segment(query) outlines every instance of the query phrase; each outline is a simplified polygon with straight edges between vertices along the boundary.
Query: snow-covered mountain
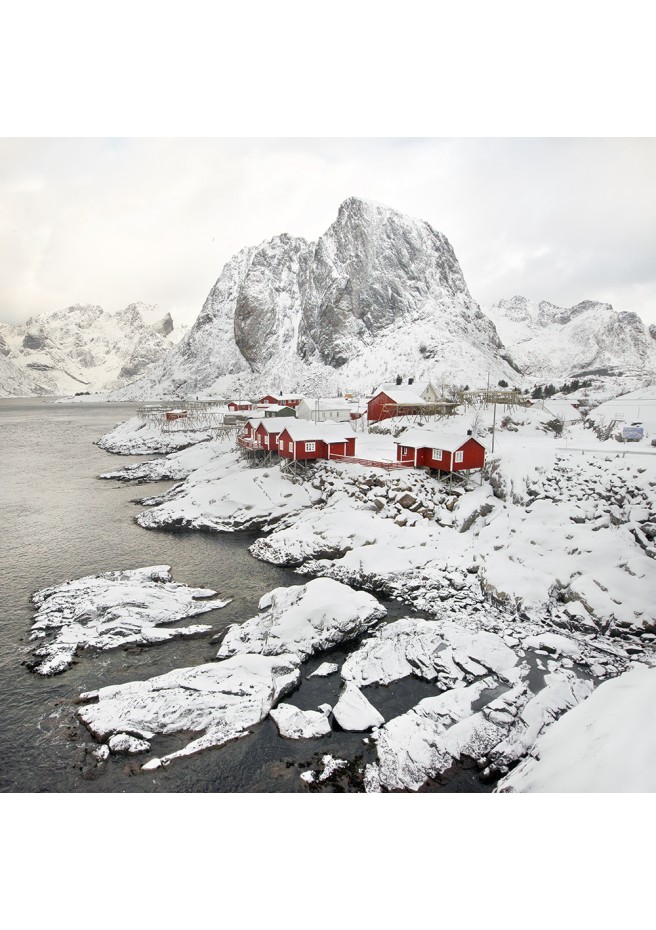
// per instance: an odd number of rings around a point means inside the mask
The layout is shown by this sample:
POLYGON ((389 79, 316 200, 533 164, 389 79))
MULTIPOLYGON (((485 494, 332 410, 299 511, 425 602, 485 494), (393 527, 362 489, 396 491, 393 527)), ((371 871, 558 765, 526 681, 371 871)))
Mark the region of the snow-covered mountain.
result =
POLYGON ((170 314, 163 315, 157 306, 135 303, 116 313, 107 313, 100 306, 76 305, 48 314, 41 314, 20 325, 0 324, 0 395, 62 394, 113 389, 143 375, 150 366, 164 358, 181 335, 175 326, 170 314))
POLYGON ((372 202, 349 197, 339 208, 337 219, 315 244, 289 235, 277 236, 257 246, 242 250, 225 265, 191 331, 161 363, 153 367, 145 377, 114 395, 117 399, 256 391, 269 387, 329 393, 340 387, 370 390, 379 382, 398 375, 469 384, 485 382, 489 370, 493 378, 513 379, 516 374, 502 356, 504 350, 494 326, 471 297, 450 242, 427 223, 372 202))
POLYGON ((543 379, 564 379, 598 374, 615 376, 624 375, 641 377, 656 373, 656 326, 647 327, 634 312, 616 312, 610 304, 591 301, 584 301, 570 308, 562 308, 545 301, 538 303, 519 296, 497 302, 488 312, 515 365, 528 375, 543 379))

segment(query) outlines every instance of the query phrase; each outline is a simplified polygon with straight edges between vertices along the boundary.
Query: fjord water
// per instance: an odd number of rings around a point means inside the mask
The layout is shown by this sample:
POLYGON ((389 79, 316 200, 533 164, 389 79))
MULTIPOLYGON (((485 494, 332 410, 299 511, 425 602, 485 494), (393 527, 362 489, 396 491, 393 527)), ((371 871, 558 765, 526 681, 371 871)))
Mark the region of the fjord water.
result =
MULTIPOLYGON (((336 732, 323 740, 295 741, 281 739, 272 720, 266 719, 250 735, 225 746, 176 761, 166 768, 144 773, 139 768, 146 757, 113 757, 100 767, 91 755, 96 743, 76 718, 76 699, 79 693, 107 685, 148 678, 175 668, 211 661, 219 648, 209 640, 228 625, 256 615, 260 596, 275 586, 303 583, 291 570, 256 561, 247 550, 256 533, 217 534, 146 531, 132 519, 143 507, 134 500, 164 491, 171 483, 141 485, 97 480, 98 473, 151 457, 111 456, 93 444, 98 437, 134 413, 136 405, 94 404, 56 404, 38 399, 0 400, 0 695, 0 790, 5 792, 296 791, 307 790, 298 775, 304 768, 315 767, 324 752, 351 760, 370 753, 362 734, 336 732), (148 647, 128 647, 99 654, 86 651, 64 674, 46 679, 30 672, 23 664, 29 655, 28 635, 34 612, 29 599, 35 590, 85 575, 157 564, 171 564, 174 581, 209 587, 232 600, 228 607, 203 615, 199 622, 214 624, 212 633, 148 647)), ((339 662, 348 650, 337 650, 305 664, 302 685, 288 700, 305 709, 336 702, 340 687, 339 676, 307 680, 307 674, 327 658, 339 662)), ((435 691, 432 685, 408 678, 393 688, 369 689, 368 697, 388 719, 435 691)), ((450 779, 446 790, 485 790, 472 773, 462 771, 450 779)), ((183 746, 192 737, 188 733, 152 744, 155 754, 183 746)), ((386 604, 391 617, 412 613, 393 604, 386 604)))

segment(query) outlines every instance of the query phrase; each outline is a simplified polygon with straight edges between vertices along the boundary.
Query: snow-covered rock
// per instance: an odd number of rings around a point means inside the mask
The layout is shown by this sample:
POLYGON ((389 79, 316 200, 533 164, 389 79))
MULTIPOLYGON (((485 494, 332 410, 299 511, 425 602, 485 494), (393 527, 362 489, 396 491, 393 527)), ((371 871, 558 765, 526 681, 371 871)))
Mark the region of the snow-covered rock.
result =
POLYGON ((330 754, 325 754, 321 760, 322 768, 319 772, 311 770, 301 773, 300 778, 307 783, 322 782, 326 781, 348 765, 347 760, 336 759, 330 754))
POLYGON ((307 676, 308 678, 317 677, 327 677, 335 673, 339 670, 339 666, 335 663, 323 662, 317 668, 314 672, 307 676))
POLYGON ((98 478, 124 481, 153 482, 164 480, 182 481, 186 479, 191 473, 215 460, 231 449, 234 444, 230 439, 222 439, 199 442, 185 449, 145 462, 131 464, 119 469, 101 474, 98 478))
POLYGON ((148 680, 107 687, 80 696, 82 700, 92 701, 79 709, 78 716, 97 739, 102 740, 126 733, 150 742, 155 736, 179 733, 199 734, 180 750, 149 760, 143 768, 153 769, 174 759, 216 746, 246 735, 251 727, 263 720, 279 699, 294 689, 300 679, 299 662, 296 656, 282 655, 271 657, 256 655, 239 655, 225 661, 178 669, 148 680))
POLYGON ((653 725, 653 710, 656 700, 656 669, 643 667, 626 672, 618 677, 603 683, 584 701, 564 715, 540 737, 530 755, 499 783, 498 791, 558 792, 656 792, 656 732, 653 725))
POLYGON ((245 468, 236 451, 227 451, 217 455, 210 453, 210 460, 191 474, 187 480, 159 498, 143 502, 158 505, 138 515, 137 521, 143 528, 152 529, 173 526, 224 532, 254 528, 270 528, 284 518, 288 518, 311 506, 321 495, 303 484, 294 483, 286 479, 277 465, 269 468, 245 468))
POLYGON ((212 432, 207 429, 196 430, 178 429, 167 432, 160 426, 148 422, 142 417, 138 415, 120 423, 96 442, 99 447, 108 452, 121 455, 136 455, 175 452, 212 438, 212 432))
POLYGON ((473 706, 485 689, 494 686, 494 680, 487 678, 468 686, 451 689, 433 698, 426 698, 408 712, 389 721, 376 734, 379 784, 389 790, 407 789, 416 790, 430 777, 434 777, 449 768, 454 760, 466 752, 475 758, 483 754, 502 738, 506 729, 499 724, 486 720, 481 713, 472 713, 473 706))
POLYGON ((218 659, 242 653, 260 653, 266 655, 293 653, 303 660, 316 653, 355 638, 366 631, 387 613, 372 594, 353 590, 347 586, 329 579, 316 579, 304 585, 275 588, 260 600, 261 614, 239 625, 229 627, 218 653, 218 659))
POLYGON ((153 364, 162 360, 174 346, 179 332, 170 315, 162 313, 155 305, 135 303, 116 313, 105 312, 100 306, 76 305, 51 313, 40 314, 19 325, 0 324, 0 354, 25 376, 24 384, 13 385, 0 375, 0 396, 27 392, 31 394, 69 394, 86 391, 97 392, 119 387, 145 374, 153 364))
POLYGON ((384 723, 384 718, 367 699, 356 685, 348 681, 344 686, 337 703, 332 710, 336 721, 343 730, 361 732, 380 726, 384 723))
POLYGON ((331 729, 329 718, 330 708, 328 704, 318 711, 304 711, 290 704, 281 703, 269 713, 275 723, 281 736, 286 738, 297 739, 319 738, 330 733, 331 729))
POLYGON ((118 733, 110 738, 107 745, 110 751, 115 754, 136 754, 149 751, 150 747, 150 743, 146 740, 140 739, 125 733, 118 733))
POLYGON ((386 684, 412 674, 429 681, 435 681, 440 687, 449 688, 493 672, 504 680, 514 680, 518 656, 497 634, 485 631, 471 631, 455 624, 411 618, 403 618, 380 628, 346 659, 342 667, 342 679, 361 687, 373 684, 386 684))
POLYGON ((177 627, 163 626, 225 606, 230 601, 213 599, 216 591, 171 582, 170 566, 163 565, 84 577, 38 591, 31 598, 37 610, 30 636, 30 642, 39 644, 34 650, 36 672, 43 675, 56 674, 67 669, 80 649, 107 650, 130 644, 148 645, 183 636, 194 635, 211 630, 210 624, 177 627))

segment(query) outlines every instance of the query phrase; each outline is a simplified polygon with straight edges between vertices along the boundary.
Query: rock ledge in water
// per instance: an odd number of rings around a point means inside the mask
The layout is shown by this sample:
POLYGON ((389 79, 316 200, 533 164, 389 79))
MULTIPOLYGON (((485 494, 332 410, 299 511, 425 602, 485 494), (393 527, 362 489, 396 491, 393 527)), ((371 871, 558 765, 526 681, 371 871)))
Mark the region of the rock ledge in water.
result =
POLYGON ((210 624, 161 629, 161 626, 225 606, 229 600, 206 600, 216 595, 215 591, 172 582, 169 565, 161 565, 131 570, 110 572, 85 577, 37 591, 31 599, 38 610, 29 636, 31 642, 42 642, 34 652, 37 661, 34 670, 41 675, 56 675, 69 667, 79 649, 90 648, 103 651, 131 644, 154 644, 177 637, 193 635, 211 630, 210 624))

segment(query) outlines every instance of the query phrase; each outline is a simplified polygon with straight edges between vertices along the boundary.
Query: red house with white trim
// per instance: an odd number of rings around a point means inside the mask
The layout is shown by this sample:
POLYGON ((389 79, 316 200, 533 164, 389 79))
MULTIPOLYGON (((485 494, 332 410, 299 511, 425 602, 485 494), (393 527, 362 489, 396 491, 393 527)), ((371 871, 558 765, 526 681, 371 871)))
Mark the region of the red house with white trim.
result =
POLYGON ((478 439, 459 433, 449 433, 416 429, 406 431, 395 440, 397 451, 397 461, 417 467, 426 467, 445 472, 456 472, 482 469, 485 462, 485 447, 478 439))
POLYGON ((228 402, 227 407, 231 412, 248 411, 252 410, 253 406, 251 402, 247 401, 237 400, 232 400, 228 402))
POLYGON ((308 421, 284 422, 284 426, 278 438, 278 452, 282 457, 295 461, 305 461, 331 458, 335 456, 355 456, 355 436, 349 424, 315 424, 308 421))
POLYGON ((268 418, 261 421, 255 430, 255 436, 259 447, 271 451, 278 451, 278 442, 279 436, 283 428, 284 421, 274 418, 268 418))
POLYGON ((265 404, 270 405, 275 405, 286 406, 294 408, 299 405, 304 395, 297 394, 281 395, 275 395, 269 394, 261 398, 258 403, 261 405, 265 404))

